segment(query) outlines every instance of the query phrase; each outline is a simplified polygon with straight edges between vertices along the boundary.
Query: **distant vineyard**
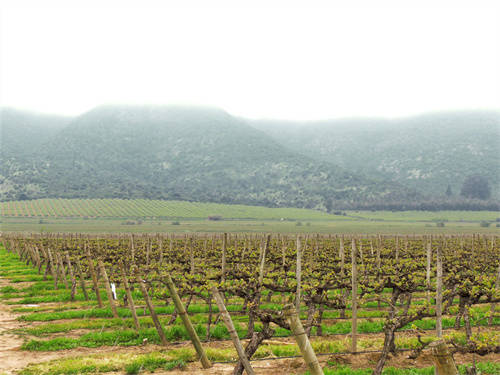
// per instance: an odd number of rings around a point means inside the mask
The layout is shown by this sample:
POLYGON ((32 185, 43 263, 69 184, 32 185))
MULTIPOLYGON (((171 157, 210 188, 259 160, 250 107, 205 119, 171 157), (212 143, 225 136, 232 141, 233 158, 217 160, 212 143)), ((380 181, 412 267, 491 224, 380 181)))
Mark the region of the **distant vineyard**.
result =
POLYGON ((141 199, 133 200, 111 199, 42 199, 38 200, 1 202, 1 208, 2 217, 38 217, 42 218, 73 217, 79 218, 110 217, 131 217, 202 218, 215 217, 242 219, 246 218, 261 219, 327 219, 333 216, 319 211, 293 208, 270 208, 254 206, 232 205, 178 201, 147 200, 141 199))

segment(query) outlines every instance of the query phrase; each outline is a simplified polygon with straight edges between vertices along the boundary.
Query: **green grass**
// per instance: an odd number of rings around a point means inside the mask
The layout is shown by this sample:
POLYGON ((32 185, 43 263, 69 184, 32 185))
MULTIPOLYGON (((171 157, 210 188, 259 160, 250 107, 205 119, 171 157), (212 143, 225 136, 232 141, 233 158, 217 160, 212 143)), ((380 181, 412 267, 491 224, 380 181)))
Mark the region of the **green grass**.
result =
POLYGON ((494 225, 484 228, 478 224, 482 221, 493 221, 499 216, 498 212, 486 211, 405 211, 401 212, 381 211, 345 211, 346 215, 334 215, 314 210, 291 208, 270 208, 266 207, 173 201, 101 199, 86 200, 71 199, 46 199, 42 200, 7 202, 0 203, 3 212, 2 231, 66 232, 224 232, 338 233, 416 233, 420 234, 445 233, 494 233, 498 230, 494 225), (208 216, 220 216, 225 220, 213 221, 207 220, 208 216), (438 221, 446 222, 445 227, 439 228, 434 224, 438 221), (135 225, 124 225, 128 218, 135 225))
POLYGON ((139 374, 142 370, 153 372, 158 369, 161 368, 168 371, 176 369, 181 369, 185 368, 186 364, 183 359, 168 360, 164 357, 159 356, 155 355, 146 355, 132 362, 125 365, 125 373, 131 375, 139 374))
POLYGON ((154 372, 159 369, 169 371, 175 369, 183 369, 187 363, 196 360, 194 349, 176 349, 142 354, 125 353, 115 354, 95 354, 90 356, 61 359, 34 364, 29 365, 24 369, 19 372, 19 375, 63 375, 94 374, 112 372, 116 372, 130 374, 136 374, 146 372, 154 372))
MULTIPOLYGON (((329 362, 328 366, 324 370, 325 375, 373 375, 373 370, 369 369, 354 369, 345 365, 336 365, 335 363, 329 362)), ((434 375, 434 367, 420 368, 400 368, 388 367, 383 370, 383 375, 434 375)), ((500 373, 500 363, 486 362, 480 362, 476 364, 478 373, 486 375, 496 375, 500 373)), ((458 365, 460 374, 466 374, 466 367, 472 366, 470 365, 458 365)), ((304 374, 310 374, 308 371, 304 374)))
MULTIPOLYGON (((203 219, 178 219, 180 225, 172 225, 172 219, 144 219, 140 225, 123 225, 124 218, 106 218, 88 219, 64 218, 44 219, 45 223, 40 223, 38 218, 2 218, 2 230, 6 232, 35 232, 60 233, 64 232, 99 233, 121 233, 193 232, 211 232, 260 233, 264 232, 283 233, 337 233, 354 234, 358 233, 369 234, 446 234, 478 233, 493 234, 499 230, 493 224, 486 228, 480 227, 478 222, 447 222, 445 227, 440 228, 431 223, 423 221, 414 222, 410 221, 374 221, 363 219, 355 219, 347 220, 336 216, 328 219, 316 220, 307 220, 311 224, 299 226, 293 221, 283 221, 268 219, 242 219, 215 221, 210 221, 203 219)), ((303 224, 307 219, 301 219, 303 224)))
MULTIPOLYGON (((159 337, 150 318, 141 319, 142 329, 138 332, 132 329, 132 320, 108 319, 103 319, 56 324, 43 325, 33 328, 28 328, 24 332, 37 336, 41 336, 57 332, 68 332, 74 329, 82 329, 82 328, 99 330, 99 332, 92 331, 77 338, 57 338, 45 340, 30 340, 22 346, 22 350, 35 351, 55 351, 83 347, 114 346, 114 345, 125 346, 141 345, 145 339, 150 343, 160 343, 159 337), (110 331, 104 330, 111 327, 115 328, 110 331)), ((189 336, 184 326, 180 324, 166 326, 166 319, 162 319, 162 323, 167 340, 172 342, 188 340, 189 336)), ((322 325, 324 334, 348 334, 351 330, 351 321, 346 321, 330 325, 322 325)), ((383 321, 370 322, 366 321, 359 324, 358 333, 372 333, 383 332, 383 321)), ((221 323, 211 326, 211 338, 229 340, 227 328, 221 323)), ((428 319, 414 322, 414 326, 423 329, 435 329, 435 320, 428 319)), ((201 340, 206 339, 205 324, 195 323, 195 329, 201 340)), ((454 323, 454 318, 443 319, 443 327, 452 327, 454 323)), ((245 337, 247 330, 241 327, 238 323, 236 327, 240 338, 245 337)), ((289 332, 285 329, 277 328, 275 336, 288 336, 289 332)), ((492 335, 481 337, 489 340, 498 339, 498 335, 493 331, 492 335)), ((496 318, 493 323, 500 326, 500 319, 496 318)), ((255 328, 258 332, 261 328, 261 324, 256 324, 255 328)), ((486 319, 480 325, 487 325, 486 319)), ((458 339, 462 338, 460 334, 458 336, 454 333, 458 339)), ((315 328, 311 332, 315 334, 315 328)))
POLYGON ((390 211, 346 211, 346 214, 350 217, 361 218, 371 220, 398 221, 417 222, 426 221, 435 222, 439 221, 448 222, 479 222, 483 220, 488 221, 495 221, 500 215, 497 211, 438 211, 434 212, 430 211, 398 211, 394 212, 390 211))

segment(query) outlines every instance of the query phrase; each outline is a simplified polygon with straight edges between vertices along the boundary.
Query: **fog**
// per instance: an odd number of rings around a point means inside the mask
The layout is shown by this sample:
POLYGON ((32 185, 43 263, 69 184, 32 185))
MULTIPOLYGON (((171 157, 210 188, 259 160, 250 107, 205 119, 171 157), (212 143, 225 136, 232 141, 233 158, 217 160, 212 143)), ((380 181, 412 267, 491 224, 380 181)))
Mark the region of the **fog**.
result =
POLYGON ((413 7, 409 1, 346 2, 274 1, 270 7, 268 2, 206 1, 107 1, 106 6, 100 1, 17 1, 2 2, 1 25, 1 105, 75 116, 97 105, 111 103, 200 104, 220 107, 235 115, 251 118, 316 119, 361 116, 404 116, 429 111, 463 109, 495 109, 500 107, 500 8, 497 1, 420 1, 413 7))

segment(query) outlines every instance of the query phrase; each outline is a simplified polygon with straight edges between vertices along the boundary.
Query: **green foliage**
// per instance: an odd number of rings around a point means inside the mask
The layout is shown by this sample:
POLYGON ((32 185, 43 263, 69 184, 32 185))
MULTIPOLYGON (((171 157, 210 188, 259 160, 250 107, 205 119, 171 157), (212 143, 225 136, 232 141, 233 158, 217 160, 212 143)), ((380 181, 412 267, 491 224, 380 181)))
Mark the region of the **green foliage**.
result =
POLYGON ((465 197, 469 198, 473 198, 485 200, 490 198, 491 194, 491 190, 489 184, 489 182, 487 178, 483 176, 475 174, 467 177, 464 182, 462 186, 460 194, 465 197))
POLYGON ((7 138, 16 140, 17 147, 13 147, 1 160, 0 173, 3 177, 0 199, 4 201, 50 197, 73 198, 116 198, 131 199, 140 198, 262 205, 272 207, 298 207, 328 210, 337 202, 392 198, 411 199, 415 195, 406 189, 389 181, 374 180, 341 168, 330 162, 318 161, 287 148, 242 120, 234 117, 221 110, 206 108, 101 106, 69 121, 67 126, 42 138, 30 137, 13 125, 20 122, 13 110, 5 117, 7 138), (22 143, 23 139, 31 139, 30 143, 22 143))
POLYGON ((451 191, 459 192, 467 176, 477 174, 488 177, 493 198, 500 199, 500 151, 498 139, 500 135, 500 113, 492 111, 459 111, 425 114, 413 117, 389 119, 344 119, 304 123, 292 123, 285 121, 254 121, 252 124, 271 136, 283 145, 315 159, 334 163, 346 169, 360 172, 370 177, 387 179, 415 189, 424 194, 445 199, 445 191, 449 185, 451 191))

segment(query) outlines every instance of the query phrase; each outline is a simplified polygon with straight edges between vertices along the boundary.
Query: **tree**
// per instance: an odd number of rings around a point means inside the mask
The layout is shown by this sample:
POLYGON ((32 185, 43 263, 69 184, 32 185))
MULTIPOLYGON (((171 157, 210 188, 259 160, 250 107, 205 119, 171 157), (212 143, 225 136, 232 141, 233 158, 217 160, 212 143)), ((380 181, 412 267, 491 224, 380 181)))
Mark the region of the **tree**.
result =
POLYGON ((447 188, 445 193, 447 197, 451 197, 453 194, 450 184, 448 184, 447 188))
POLYGON ((475 198, 485 200, 490 198, 491 192, 489 184, 487 178, 483 176, 479 175, 471 175, 466 178, 463 184, 460 194, 467 198, 475 198))

